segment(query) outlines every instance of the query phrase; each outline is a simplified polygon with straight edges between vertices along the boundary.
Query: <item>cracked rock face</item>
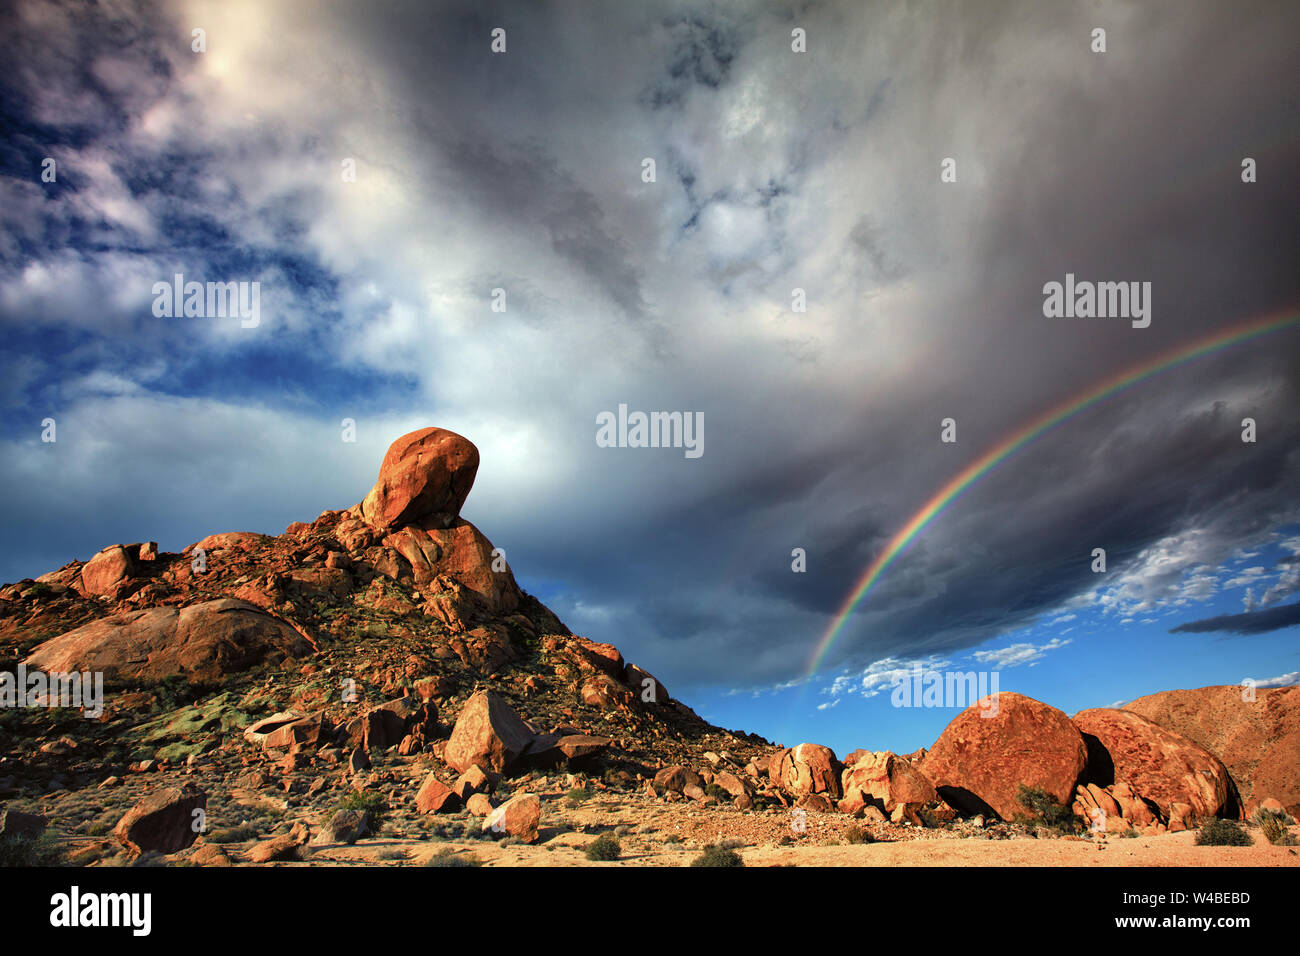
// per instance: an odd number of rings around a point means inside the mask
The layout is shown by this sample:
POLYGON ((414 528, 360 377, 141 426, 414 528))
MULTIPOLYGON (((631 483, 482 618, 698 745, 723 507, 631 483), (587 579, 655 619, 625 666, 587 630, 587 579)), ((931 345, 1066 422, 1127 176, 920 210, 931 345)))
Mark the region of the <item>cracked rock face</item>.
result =
POLYGON ((447 528, 456 520, 473 484, 479 463, 479 453, 473 443, 458 434, 431 426, 409 433, 394 441, 384 457, 376 483, 358 507, 359 514, 371 526, 382 531, 392 531, 410 525, 447 528))

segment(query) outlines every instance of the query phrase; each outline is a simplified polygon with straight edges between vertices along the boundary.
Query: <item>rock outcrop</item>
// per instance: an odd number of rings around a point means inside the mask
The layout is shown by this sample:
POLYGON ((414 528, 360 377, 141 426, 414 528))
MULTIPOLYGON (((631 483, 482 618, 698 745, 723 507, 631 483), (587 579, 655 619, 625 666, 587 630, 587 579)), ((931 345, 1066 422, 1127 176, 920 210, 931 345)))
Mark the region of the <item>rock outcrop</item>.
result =
POLYGON ((1159 726, 1131 711, 1107 708, 1083 710, 1074 716, 1073 723, 1083 735, 1088 751, 1088 764, 1084 781, 1104 787, 1119 782, 1128 783, 1169 817, 1173 804, 1184 803, 1191 807, 1194 818, 1198 820, 1220 815, 1240 816, 1238 795, 1226 767, 1213 754, 1182 736, 1159 726))
POLYGON ((108 677, 161 678, 179 674, 199 682, 248 668, 265 660, 304 656, 313 649, 303 635, 284 621, 247 602, 224 598, 181 607, 165 606, 112 615, 63 634, 37 646, 25 662, 28 667, 48 672, 101 671, 108 677))
POLYGON ((1019 799, 1019 786, 1039 787, 1067 807, 1086 765, 1087 752, 1081 734, 1062 711, 1023 695, 1000 691, 995 712, 985 699, 967 708, 953 720, 921 761, 919 769, 935 786, 940 796, 953 807, 970 814, 993 812, 1009 820, 1026 811, 1019 799))

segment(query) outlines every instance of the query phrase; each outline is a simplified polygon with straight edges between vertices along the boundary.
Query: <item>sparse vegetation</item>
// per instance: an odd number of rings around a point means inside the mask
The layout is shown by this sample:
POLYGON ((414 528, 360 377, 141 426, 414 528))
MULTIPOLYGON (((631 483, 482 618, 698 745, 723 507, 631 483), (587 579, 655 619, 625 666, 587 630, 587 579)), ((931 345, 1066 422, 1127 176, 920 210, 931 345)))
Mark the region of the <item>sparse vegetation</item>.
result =
POLYGON ((733 850, 715 845, 709 845, 704 848, 704 852, 691 863, 691 867, 744 867, 743 858, 733 850))
POLYGON ((458 854, 452 847, 444 847, 426 861, 425 866, 434 867, 476 867, 482 865, 482 861, 474 853, 458 854))
POLYGON ((1272 845, 1287 846, 1296 846, 1298 841, 1288 828, 1293 821, 1291 817, 1284 812, 1260 808, 1251 816, 1251 822, 1260 828, 1262 834, 1272 845))
POLYGON ((1195 845, 1202 846, 1253 846, 1253 840, 1247 831, 1237 821, 1219 818, 1215 818, 1208 821, 1198 830, 1195 840, 1195 845))
POLYGON ((870 831, 856 824, 848 826, 844 833, 845 842, 849 844, 864 844, 874 842, 874 837, 870 831))
POLYGON ((573 788, 566 793, 566 802, 569 807, 574 808, 578 807, 587 799, 590 794, 586 786, 573 788))
POLYGON ((1062 833, 1076 833, 1080 827, 1080 823, 1071 810, 1063 805, 1051 794, 1040 787, 1031 787, 1021 784, 1017 794, 1018 801, 1029 812, 1016 815, 1015 822, 1028 826, 1039 826, 1062 833))
POLYGON ((0 867, 47 867, 61 865, 61 853, 48 832, 33 836, 22 834, 5 837, 0 836, 0 867))
POLYGON ((601 862, 617 860, 621 854, 621 846, 618 840, 611 834, 602 835, 587 845, 584 850, 584 855, 588 860, 601 862))

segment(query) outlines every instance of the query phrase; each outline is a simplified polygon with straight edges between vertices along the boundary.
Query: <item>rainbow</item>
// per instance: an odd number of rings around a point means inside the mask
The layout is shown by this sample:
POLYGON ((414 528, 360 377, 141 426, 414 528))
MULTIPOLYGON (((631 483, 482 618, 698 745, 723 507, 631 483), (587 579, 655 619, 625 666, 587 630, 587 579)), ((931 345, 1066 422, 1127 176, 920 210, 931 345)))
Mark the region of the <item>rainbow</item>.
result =
POLYGON ((1289 311, 1284 315, 1275 314, 1218 332, 1126 369, 1043 413, 996 444, 940 488, 889 541, 883 550, 871 564, 837 612, 811 657, 805 680, 815 675, 838 639, 852 613, 871 591, 882 575, 926 527, 981 478, 1009 457, 1054 427, 1107 398, 1163 372, 1211 353, 1300 323, 1300 315, 1289 311))

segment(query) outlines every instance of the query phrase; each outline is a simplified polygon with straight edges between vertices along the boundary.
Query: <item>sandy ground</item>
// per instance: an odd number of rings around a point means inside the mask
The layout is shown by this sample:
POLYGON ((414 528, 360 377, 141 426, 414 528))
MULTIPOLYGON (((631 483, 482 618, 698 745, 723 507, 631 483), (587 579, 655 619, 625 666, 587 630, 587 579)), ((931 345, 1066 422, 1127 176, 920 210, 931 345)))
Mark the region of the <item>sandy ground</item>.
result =
MULTIPOLYGON (((846 831, 859 822, 838 813, 806 815, 806 835, 791 836, 788 811, 741 813, 729 807, 713 808, 604 794, 575 808, 554 797, 546 799, 538 843, 531 845, 476 839, 429 840, 408 832, 403 836, 383 835, 353 845, 312 846, 310 862, 281 865, 422 865, 439 851, 474 857, 486 866, 685 866, 698 857, 706 844, 727 841, 749 866, 993 866, 1093 867, 1300 866, 1300 848, 1269 845, 1256 828, 1247 829, 1257 842, 1252 847, 1196 847, 1194 831, 1128 838, 1109 836, 1097 840, 1081 837, 1037 838, 1029 834, 990 839, 1005 828, 981 829, 969 824, 935 830, 886 825, 867 828, 877 842, 851 845, 845 841, 846 831), (593 863, 584 858, 584 847, 602 833, 618 831, 623 856, 617 861, 593 863)), ((1300 838, 1300 826, 1291 829, 1300 838)))

